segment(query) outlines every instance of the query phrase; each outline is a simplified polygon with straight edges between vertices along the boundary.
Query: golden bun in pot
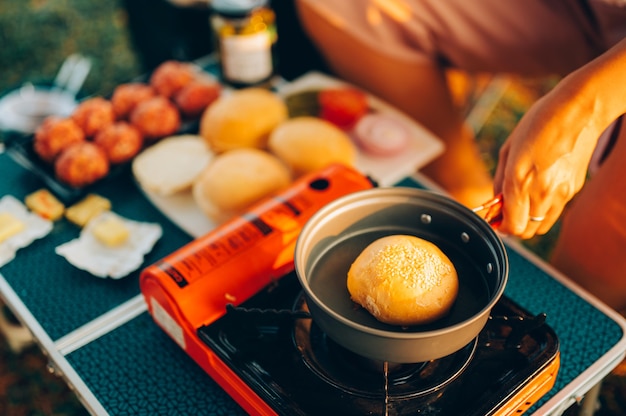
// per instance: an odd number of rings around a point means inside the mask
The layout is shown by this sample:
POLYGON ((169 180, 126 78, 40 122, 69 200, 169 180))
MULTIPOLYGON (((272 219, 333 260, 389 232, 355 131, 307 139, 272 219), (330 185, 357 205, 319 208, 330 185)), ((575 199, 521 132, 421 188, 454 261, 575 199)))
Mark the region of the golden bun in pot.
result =
POLYGON ((203 113, 200 122, 200 129, 199 134, 204 137, 211 149, 219 153, 238 148, 265 148, 270 132, 288 117, 288 110, 284 100, 270 91, 260 88, 247 88, 222 95, 210 104, 203 113))
POLYGON ((292 170, 295 176, 300 176, 323 168, 333 163, 341 163, 348 166, 354 166, 356 161, 357 149, 347 134, 330 122, 312 116, 301 116, 292 118, 282 123, 271 133, 268 144, 269 150, 285 162, 292 170))
POLYGON ((347 287, 352 299, 370 312, 376 319, 389 324, 406 326, 427 324, 443 317, 449 312, 457 297, 459 285, 456 269, 448 257, 433 243, 413 235, 390 235, 376 240, 367 246, 353 262, 348 272, 347 287))
POLYGON ((289 186, 291 182, 291 176, 287 167, 275 156, 263 150, 251 148, 241 148, 218 154, 212 161, 200 174, 194 183, 192 189, 194 200, 206 215, 215 222, 221 223, 235 216, 243 213, 255 203, 289 186))

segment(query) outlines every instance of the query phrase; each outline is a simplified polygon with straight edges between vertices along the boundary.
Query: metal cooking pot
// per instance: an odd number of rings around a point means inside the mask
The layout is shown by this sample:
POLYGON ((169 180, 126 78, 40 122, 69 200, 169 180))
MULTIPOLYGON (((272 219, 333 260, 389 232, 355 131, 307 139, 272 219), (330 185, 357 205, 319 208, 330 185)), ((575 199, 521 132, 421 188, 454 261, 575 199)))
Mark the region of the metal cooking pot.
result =
POLYGON ((503 242, 487 222, 471 210, 441 194, 412 188, 395 187, 372 189, 358 192, 339 198, 320 209, 303 227, 295 248, 295 268, 314 322, 333 340, 354 353, 372 359, 397 363, 413 363, 438 359, 458 351, 476 338, 486 323, 491 310, 503 293, 508 277, 508 260, 503 242), (376 239, 393 234, 410 234, 433 242, 448 256, 455 266, 459 279, 459 294, 453 307, 446 317, 427 325, 403 327, 382 323, 365 310, 352 302, 346 285, 347 273, 352 263, 363 249, 376 239))

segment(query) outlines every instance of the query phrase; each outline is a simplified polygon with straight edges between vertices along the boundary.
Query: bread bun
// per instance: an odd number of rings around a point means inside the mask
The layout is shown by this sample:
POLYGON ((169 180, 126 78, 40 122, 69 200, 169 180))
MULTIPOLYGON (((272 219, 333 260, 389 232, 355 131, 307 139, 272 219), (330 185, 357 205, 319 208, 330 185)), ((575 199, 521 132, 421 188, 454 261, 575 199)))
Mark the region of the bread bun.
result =
POLYGON ((246 88, 219 97, 204 111, 200 123, 200 134, 214 151, 220 153, 232 149, 248 147, 255 148, 262 148, 266 146, 268 137, 271 131, 288 117, 288 110, 284 101, 274 93, 261 88, 246 88))
POLYGON ((73 187, 77 188, 92 184, 97 181, 105 177, 109 172, 110 166, 109 161, 104 151, 98 146, 91 142, 86 141, 72 144, 63 150, 54 163, 54 169, 56 177, 61 181, 73 187))
POLYGON ((455 301, 458 293, 458 277, 455 267, 446 255, 434 244, 418 237, 407 235, 392 235, 378 239, 365 248, 352 264, 348 272, 347 285, 352 300, 361 305, 380 321, 391 324, 406 326, 430 323, 446 315, 455 301))
POLYGON ((200 69, 192 63, 173 60, 169 60, 163 62, 156 67, 149 78, 149 84, 156 90, 158 94, 169 99, 175 97, 173 96, 188 84, 193 81, 198 74, 200 69))
POLYGON ((321 169, 332 163, 340 163, 350 166, 354 166, 357 154, 357 148, 346 133, 328 121, 309 116, 300 116, 288 120, 282 123, 271 133, 268 144, 269 150, 285 162, 293 170, 294 175, 298 176, 321 169))
POLYGON ((156 96, 138 103, 130 115, 130 122, 139 129, 146 141, 153 142, 164 137, 174 134, 179 130, 181 123, 181 117, 178 108, 169 100, 162 96, 156 96))
POLYGON ((288 186, 291 182, 290 172, 284 164, 272 154, 259 149, 247 148, 233 150, 217 155, 200 175, 193 185, 193 195, 196 202, 206 215, 219 224, 236 215, 242 214, 254 203, 288 186))
POLYGON ((108 125, 113 124, 116 118, 113 106, 109 100, 99 96, 86 99, 78 104, 71 116, 76 123, 83 131, 86 137, 93 137, 101 130, 108 125))
POLYGON ((94 138, 93 142, 104 150, 109 160, 113 164, 118 164, 130 161, 134 157, 139 153, 143 145, 143 137, 137 128, 125 121, 118 121, 99 131, 94 138))
POLYGON ((214 157, 214 153, 210 150, 202 138, 196 135, 178 135, 165 138, 141 152, 133 161, 132 170, 136 179, 143 189, 164 196, 172 195, 178 192, 190 189, 193 183, 214 157))
POLYGON ((190 82, 174 95, 173 100, 176 105, 184 116, 188 118, 197 118, 203 113, 205 109, 219 97, 222 91, 222 87, 218 80, 208 75, 206 76, 197 76, 194 80, 190 82))
POLYGON ((136 106, 140 103, 156 96, 157 94, 156 90, 151 85, 138 82, 131 82, 118 85, 114 90, 111 99, 112 106, 118 120, 127 120, 136 106))
POLYGON ((33 148, 35 152, 42 160, 52 163, 64 149, 76 143, 80 143, 86 140, 85 134, 78 124, 71 118, 63 118, 56 116, 47 116, 37 128, 34 135, 33 148))

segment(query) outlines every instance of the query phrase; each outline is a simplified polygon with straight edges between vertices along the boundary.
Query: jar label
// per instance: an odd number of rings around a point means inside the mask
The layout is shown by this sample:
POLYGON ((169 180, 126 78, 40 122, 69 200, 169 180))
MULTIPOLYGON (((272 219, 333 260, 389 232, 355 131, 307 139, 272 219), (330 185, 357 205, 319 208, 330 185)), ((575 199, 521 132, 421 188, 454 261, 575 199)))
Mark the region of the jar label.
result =
POLYGON ((272 74, 273 68, 271 46, 271 40, 268 32, 265 31, 260 33, 242 36, 229 36, 225 37, 221 40, 222 46, 222 68, 224 73, 224 77, 230 81, 245 83, 253 83, 267 79, 272 74))

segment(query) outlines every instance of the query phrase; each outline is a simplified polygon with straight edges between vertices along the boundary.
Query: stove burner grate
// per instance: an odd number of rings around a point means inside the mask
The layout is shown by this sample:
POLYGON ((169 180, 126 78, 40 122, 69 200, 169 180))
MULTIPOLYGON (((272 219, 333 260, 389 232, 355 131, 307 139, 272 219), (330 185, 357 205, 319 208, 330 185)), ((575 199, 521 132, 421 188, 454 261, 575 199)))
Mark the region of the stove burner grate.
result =
MULTIPOLYGON (((426 396, 443 388, 458 377, 469 363, 476 349, 477 338, 455 353, 437 360, 417 363, 388 363, 363 357, 350 351, 332 340, 310 319, 299 319, 294 322, 294 342, 308 368, 329 384, 346 393, 367 398, 383 400, 400 400, 426 396)), ((294 310, 308 312, 303 295, 298 301, 294 310)))

